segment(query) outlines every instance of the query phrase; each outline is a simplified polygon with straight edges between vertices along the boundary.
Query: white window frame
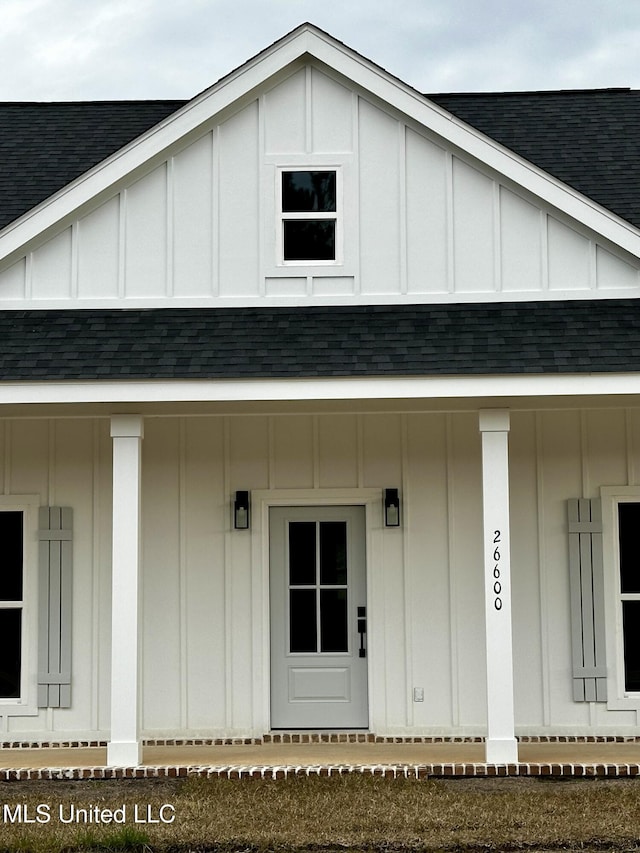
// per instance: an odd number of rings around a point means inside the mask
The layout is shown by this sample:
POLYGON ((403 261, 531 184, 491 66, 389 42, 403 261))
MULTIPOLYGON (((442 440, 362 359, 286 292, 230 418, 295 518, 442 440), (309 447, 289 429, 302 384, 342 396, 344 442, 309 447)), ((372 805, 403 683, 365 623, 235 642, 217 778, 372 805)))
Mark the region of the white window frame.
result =
MULTIPOLYGON (((19 698, 0 698, 0 716, 34 716, 38 714, 37 701, 38 647, 38 550, 37 541, 39 496, 31 495, 0 495, 0 512, 19 511, 23 513, 23 581, 21 655, 21 681, 19 698)), ((17 603, 7 602, 5 607, 15 607, 17 603)))
POLYGON ((337 164, 319 164, 310 162, 282 165, 278 165, 275 170, 276 185, 275 189, 276 207, 276 266, 285 268, 326 267, 342 267, 344 262, 344 178, 342 166, 337 164), (282 193, 283 174, 287 172, 334 172, 336 177, 336 210, 328 212, 311 211, 297 212, 284 212, 282 193), (284 260, 284 222, 292 220, 322 220, 335 220, 335 259, 312 259, 284 260))
POLYGON ((605 608, 607 671, 607 707, 611 710, 640 710, 640 691, 632 692, 625 690, 624 641, 622 614, 622 601, 630 599, 628 594, 623 595, 621 591, 618 528, 618 506, 622 503, 640 503, 640 486, 601 487, 603 522, 603 562, 605 586, 605 608))

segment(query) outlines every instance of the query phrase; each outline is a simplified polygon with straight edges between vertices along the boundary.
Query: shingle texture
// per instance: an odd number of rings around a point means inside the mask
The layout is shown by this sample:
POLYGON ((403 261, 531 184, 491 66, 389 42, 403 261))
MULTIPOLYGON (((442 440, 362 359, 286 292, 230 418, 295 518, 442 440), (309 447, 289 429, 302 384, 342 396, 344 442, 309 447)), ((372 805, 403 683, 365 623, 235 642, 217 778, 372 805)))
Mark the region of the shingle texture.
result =
POLYGON ((427 96, 445 109, 636 226, 640 228, 640 90, 620 89, 484 94, 440 94, 427 96))
MULTIPOLYGON (((640 228, 640 91, 621 89, 604 90, 484 94, 439 94, 427 96, 444 108, 640 228)), ((185 104, 181 101, 116 101, 81 103, 0 103, 0 229, 185 104)))
POLYGON ((183 105, 184 101, 119 101, 84 103, 0 103, 0 229, 51 195, 157 123, 183 105))
POLYGON ((174 379, 369 376, 615 372, 640 371, 640 300, 606 300, 597 302, 583 301, 453 305, 284 308, 27 311, 0 311, 0 380, 93 379, 174 379))

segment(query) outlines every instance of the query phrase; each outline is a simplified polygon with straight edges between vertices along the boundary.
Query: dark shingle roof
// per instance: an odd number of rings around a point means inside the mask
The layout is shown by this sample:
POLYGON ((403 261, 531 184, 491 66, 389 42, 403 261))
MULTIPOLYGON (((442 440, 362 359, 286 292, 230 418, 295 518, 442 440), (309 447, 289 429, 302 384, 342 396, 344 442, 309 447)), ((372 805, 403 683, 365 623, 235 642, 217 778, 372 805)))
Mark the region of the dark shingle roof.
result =
MULTIPOLYGON (((438 94, 427 97, 640 228, 640 91, 612 89, 608 90, 488 94, 438 94)), ((83 103, 0 103, 0 229, 186 103, 182 101, 115 101, 83 103)))
POLYGON ((0 311, 0 380, 264 378, 268 377, 367 376, 619 372, 640 370, 640 300, 621 300, 402 306, 116 310, 54 310, 0 311))
POLYGON ((103 160, 183 105, 184 101, 113 101, 85 103, 0 103, 0 229, 103 160))
POLYGON ((445 109, 636 226, 640 228, 640 90, 621 89, 579 90, 483 94, 439 94, 427 96, 445 109))

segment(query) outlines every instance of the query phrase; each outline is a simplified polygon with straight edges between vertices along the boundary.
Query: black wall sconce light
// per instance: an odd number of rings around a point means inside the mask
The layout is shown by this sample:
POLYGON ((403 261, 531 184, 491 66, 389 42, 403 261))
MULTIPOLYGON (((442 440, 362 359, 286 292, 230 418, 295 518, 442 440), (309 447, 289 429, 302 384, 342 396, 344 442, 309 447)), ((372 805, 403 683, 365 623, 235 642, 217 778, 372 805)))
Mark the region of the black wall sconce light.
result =
POLYGON ((249 491, 235 491, 233 518, 234 516, 234 528, 240 530, 245 529, 249 529, 250 523, 250 508, 249 491))
POLYGON ((384 489, 384 522, 386 527, 400 527, 400 502, 398 489, 384 489))

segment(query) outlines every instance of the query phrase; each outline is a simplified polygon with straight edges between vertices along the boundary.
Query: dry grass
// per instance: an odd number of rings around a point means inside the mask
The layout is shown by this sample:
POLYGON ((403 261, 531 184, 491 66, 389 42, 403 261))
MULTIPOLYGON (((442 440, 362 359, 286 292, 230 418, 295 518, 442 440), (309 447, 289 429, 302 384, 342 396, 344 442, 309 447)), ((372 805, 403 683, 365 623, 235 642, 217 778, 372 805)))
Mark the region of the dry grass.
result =
POLYGON ((0 851, 50 853, 91 850, 188 851, 239 851, 350 850, 354 851, 507 850, 640 850, 640 780, 542 782, 536 779, 392 781, 354 775, 342 778, 296 778, 280 781, 235 781, 192 778, 182 781, 158 781, 5 783, 0 789, 1 803, 28 805, 30 816, 39 804, 49 804, 51 817, 49 824, 0 823, 0 851), (60 805, 67 816, 71 802, 77 807, 117 808, 127 806, 125 825, 63 824, 57 819, 60 805), (175 806, 175 821, 170 824, 133 824, 134 804, 144 816, 149 804, 155 816, 164 802, 175 806))

